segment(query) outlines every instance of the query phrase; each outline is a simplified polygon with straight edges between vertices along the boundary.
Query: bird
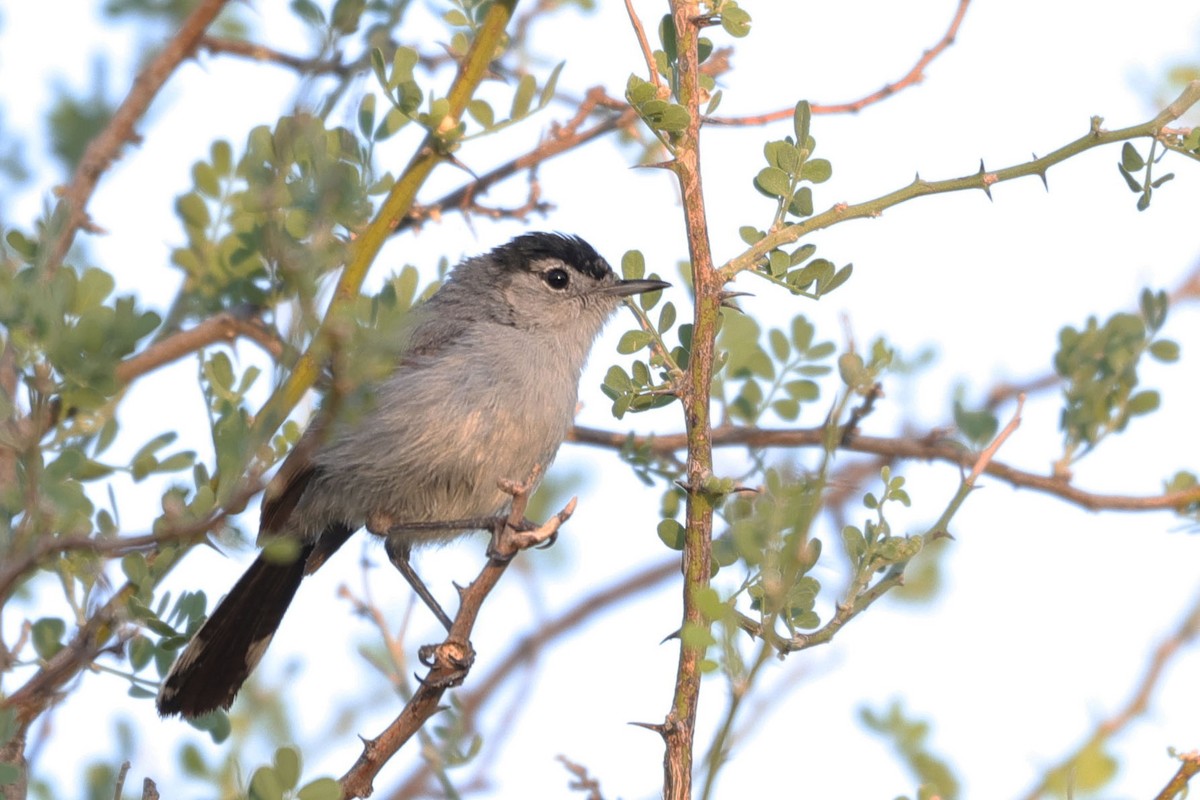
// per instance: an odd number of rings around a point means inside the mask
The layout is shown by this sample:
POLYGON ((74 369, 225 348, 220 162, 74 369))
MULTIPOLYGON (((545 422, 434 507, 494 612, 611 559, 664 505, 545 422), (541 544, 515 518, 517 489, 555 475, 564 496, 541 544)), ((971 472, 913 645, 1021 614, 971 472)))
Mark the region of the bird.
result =
POLYGON ((265 489, 260 509, 259 544, 287 540, 292 558, 282 558, 270 547, 260 554, 191 638, 162 682, 155 702, 160 715, 194 718, 231 705, 239 689, 262 658, 303 579, 317 570, 360 528, 383 538, 389 559, 448 629, 449 622, 408 561, 413 547, 455 539, 508 510, 513 498, 498 487, 501 480, 520 481, 550 465, 569 430, 576 410, 580 377, 595 339, 626 297, 669 287, 659 279, 622 280, 592 246, 578 236, 535 231, 457 264, 434 295, 408 312, 393 369, 367 391, 367 407, 339 415, 329 397, 265 489))

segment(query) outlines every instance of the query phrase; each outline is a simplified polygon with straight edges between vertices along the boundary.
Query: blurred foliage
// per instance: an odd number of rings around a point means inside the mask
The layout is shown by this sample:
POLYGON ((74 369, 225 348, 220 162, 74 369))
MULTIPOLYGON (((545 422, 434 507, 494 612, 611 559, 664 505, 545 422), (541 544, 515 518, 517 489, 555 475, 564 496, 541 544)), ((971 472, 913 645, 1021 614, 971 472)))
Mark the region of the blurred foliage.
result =
POLYGON ((922 800, 937 798, 944 800, 956 800, 960 795, 961 787, 950 765, 930 750, 926 743, 930 730, 929 723, 911 718, 906 714, 901 701, 895 701, 883 713, 864 708, 860 709, 860 719, 867 729, 876 732, 890 743, 902 761, 913 774, 920 784, 916 797, 922 800))

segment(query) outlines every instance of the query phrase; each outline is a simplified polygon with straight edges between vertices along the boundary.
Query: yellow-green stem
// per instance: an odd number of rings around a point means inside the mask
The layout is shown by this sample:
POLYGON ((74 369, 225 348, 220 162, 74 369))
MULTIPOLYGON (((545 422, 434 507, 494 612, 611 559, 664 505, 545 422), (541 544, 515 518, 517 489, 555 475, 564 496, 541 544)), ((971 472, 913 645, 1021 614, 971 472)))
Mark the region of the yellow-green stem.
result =
MULTIPOLYGON (((320 328, 288 377, 271 396, 256 419, 252 442, 245 455, 247 462, 279 426, 317 379, 323 366, 333 323, 357 296, 368 269, 391 234, 411 210, 418 191, 443 156, 438 145, 436 133, 431 132, 393 187, 373 220, 352 243, 349 260, 337 283, 331 303, 320 328)), ((449 118, 447 125, 457 122, 484 76, 516 6, 518 0, 498 0, 492 4, 476 37, 461 64, 459 72, 448 94, 449 118)), ((223 476, 219 497, 226 498, 232 490, 233 476, 223 476)))

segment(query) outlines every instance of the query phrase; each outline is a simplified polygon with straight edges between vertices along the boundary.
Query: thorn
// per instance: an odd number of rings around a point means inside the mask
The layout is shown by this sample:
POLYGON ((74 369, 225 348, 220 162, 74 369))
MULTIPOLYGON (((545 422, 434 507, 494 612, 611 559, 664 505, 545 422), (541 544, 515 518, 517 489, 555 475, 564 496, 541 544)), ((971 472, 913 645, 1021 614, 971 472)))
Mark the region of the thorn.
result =
POLYGON ((664 724, 658 723, 628 722, 628 724, 650 730, 660 734, 664 736, 666 728, 664 724))
POLYGON ((984 163, 984 161, 981 157, 979 169, 977 174, 982 175, 986 173, 986 169, 984 163))
POLYGON ((444 158, 447 162, 471 175, 472 179, 477 182, 479 181, 479 176, 464 163, 452 154, 444 155, 444 158))
POLYGON ((643 164, 636 164, 631 168, 638 169, 657 169, 674 170, 674 160, 670 161, 666 161, 643 164))
MULTIPOLYGON (((1043 183, 1044 187, 1047 192, 1049 191, 1048 187, 1047 174, 1045 168, 1037 173, 1041 179, 1043 183)), ((1032 158, 1035 162, 1038 158, 1035 153, 1031 153, 1032 158)))
POLYGON ((680 637, 681 631, 683 629, 676 629, 675 631, 669 634, 660 641, 660 645, 665 644, 673 639, 676 639, 680 637))

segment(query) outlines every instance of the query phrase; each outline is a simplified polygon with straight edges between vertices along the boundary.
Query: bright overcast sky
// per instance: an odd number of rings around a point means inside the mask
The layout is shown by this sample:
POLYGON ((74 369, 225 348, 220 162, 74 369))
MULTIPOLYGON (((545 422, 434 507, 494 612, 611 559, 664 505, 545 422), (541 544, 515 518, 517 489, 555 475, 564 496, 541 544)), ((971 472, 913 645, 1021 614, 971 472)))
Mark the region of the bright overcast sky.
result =
MULTIPOLYGON (((988 480, 957 518, 944 591, 933 607, 884 603, 846 628, 831 646, 771 666, 759 709, 720 785, 727 797, 786 786, 814 796, 891 797, 914 787, 878 740, 859 729, 854 710, 904 697, 908 713, 934 720, 932 747, 958 768, 967 797, 1015 797, 1128 697, 1152 646, 1174 623, 1196 592, 1199 541, 1168 516, 1098 516, 988 480)), ((801 310, 817 323, 820 337, 844 344, 843 314, 860 347, 882 331, 903 354, 935 347, 938 364, 910 390, 895 390, 864 429, 885 435, 906 414, 922 428, 946 423, 953 386, 975 401, 996 381, 1044 374, 1060 325, 1132 307, 1141 287, 1171 288, 1196 264, 1198 165, 1167 159, 1177 176, 1140 215, 1115 168, 1120 153, 1113 147, 1051 170, 1048 194, 1036 178, 997 186, 991 202, 979 192, 930 198, 816 235, 820 256, 856 265, 852 282, 819 304, 785 298, 761 282, 742 277, 746 310, 775 325, 801 310)), ((1115 129, 1152 118, 1166 69, 1200 62, 1200 13, 1184 1, 1123 4, 981 0, 972 5, 955 45, 930 67, 923 84, 855 116, 817 118, 817 155, 833 161, 834 178, 816 189, 816 207, 875 198, 920 176, 939 179, 1017 163, 1083 135, 1093 114, 1115 129)), ((610 797, 657 797, 661 766, 660 741, 626 722, 660 720, 667 709, 677 650, 658 641, 678 625, 678 591, 673 584, 570 638, 545 661, 497 774, 496 797, 565 796, 567 775, 550 759, 560 752, 588 766, 610 797)), ((183 239, 172 201, 189 186, 189 168, 219 136, 239 147, 252 125, 272 122, 297 99, 292 74, 274 67, 205 56, 174 78, 141 131, 146 141, 103 180, 90 208, 109 235, 86 242, 97 263, 115 271, 119 287, 162 309, 179 280, 167 256, 183 239)), ((745 0, 756 25, 736 47, 721 114, 745 114, 812 102, 850 101, 900 77, 943 34, 956 2, 799 4, 745 0)), ((581 509, 554 550, 521 557, 545 576, 536 599, 544 614, 664 553, 655 533, 658 492, 645 490, 610 454, 568 446, 555 467, 581 496, 581 509)), ((684 250, 676 194, 667 174, 628 169, 630 154, 607 141, 542 168, 542 191, 559 208, 538 227, 580 233, 613 261, 633 247, 670 280, 684 250)), ((0 12, 0 78, 6 127, 23 133, 38 164, 46 97, 55 82, 89 90, 96 54, 103 49, 118 62, 106 78, 109 95, 123 94, 134 49, 127 32, 74 18, 65 26, 60 3, 16 3, 0 12)), ((307 583, 259 672, 275 683, 293 666, 302 744, 325 741, 333 713, 370 680, 352 647, 373 635, 334 594, 339 583, 360 584, 353 556, 307 583)), ((1197 309, 1176 311, 1167 331, 1185 348, 1181 363, 1147 371, 1147 384, 1165 390, 1162 417, 1138 421, 1076 472, 1085 488, 1152 495, 1170 471, 1194 464, 1200 435, 1187 410, 1195 401, 1197 309)), ((120 679, 89 673, 83 691, 58 711, 37 771, 54 774, 68 796, 85 757, 116 753, 107 737, 118 714, 133 721, 142 740, 131 774, 155 777, 165 796, 183 796, 172 753, 178 736, 190 736, 215 760, 222 750, 177 722, 158 722, 150 703, 127 700, 120 679)), ((1148 797, 1175 769, 1164 749, 1198 747, 1200 658, 1193 652, 1175 662, 1145 723, 1134 726, 1116 747, 1126 765, 1111 795, 1148 797)), ((619 97, 629 73, 645 69, 620 3, 585 18, 572 12, 533 30, 540 49, 568 60, 559 88, 576 96, 599 82, 619 97)), ((737 254, 739 225, 766 224, 771 208, 749 185, 761 162, 761 142, 788 132, 779 127, 709 131, 704 141, 710 227, 718 261, 737 254)), ((455 260, 508 239, 519 226, 479 224, 476 233, 454 217, 392 244, 371 278, 373 282, 407 261, 431 273, 439 255, 455 260)), ((150 420, 143 439, 204 410, 197 397, 181 394, 196 369, 191 363, 130 395, 125 421, 150 420)), ((596 388, 628 319, 613 322, 584 379, 585 424, 643 432, 679 430, 677 410, 614 422, 596 388)), ((1001 457, 1032 471, 1046 470, 1059 444, 1054 402, 1035 403, 1001 457)), ((918 531, 938 516, 958 477, 952 467, 900 466, 912 480, 913 509, 892 521, 901 530, 918 531)), ((474 641, 483 665, 538 617, 515 582, 474 641)), ((305 774, 342 774, 358 750, 353 732, 373 735, 396 710, 385 700, 313 756, 305 774)), ((173 585, 223 594, 250 556, 200 552, 173 585)), ((257 39, 298 54, 310 45, 277 1, 242 7, 257 39)), ((473 576, 483 549, 473 540, 420 559, 428 583, 444 588, 473 576)), ((134 534, 152 520, 156 495, 118 489, 122 519, 134 534)), ((27 229, 52 187, 35 184, 5 214, 27 229)), ((382 570, 375 572, 376 597, 399 617, 407 589, 382 570)), ((524 143, 571 111, 561 105, 507 134, 524 143)), ((700 722, 709 726, 724 705, 724 688, 707 683, 700 722)), ((839 586, 837 541, 827 534, 823 581, 839 586)), ((503 156, 483 149, 462 154, 477 173, 503 156)), ((443 168, 424 199, 461 182, 462 174, 443 168)), ((423 37, 407 27, 400 36, 429 49, 441 34, 432 26, 423 37)), ((652 28, 665 4, 635 3, 652 28)), ((191 428, 181 436, 203 453, 205 431, 191 428)), ((246 772, 269 757, 265 751, 247 755, 246 772)), ((522 195, 520 184, 488 200, 522 195)))

